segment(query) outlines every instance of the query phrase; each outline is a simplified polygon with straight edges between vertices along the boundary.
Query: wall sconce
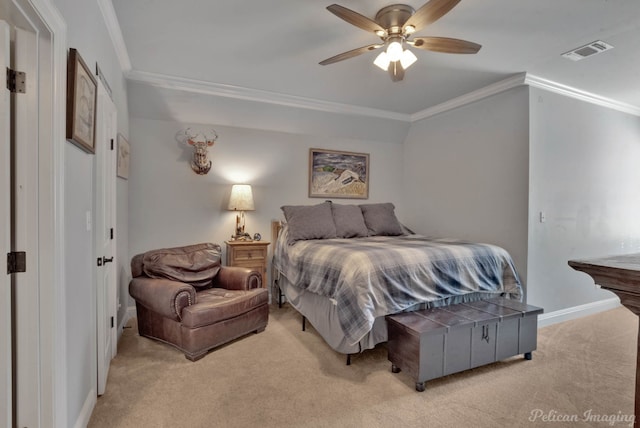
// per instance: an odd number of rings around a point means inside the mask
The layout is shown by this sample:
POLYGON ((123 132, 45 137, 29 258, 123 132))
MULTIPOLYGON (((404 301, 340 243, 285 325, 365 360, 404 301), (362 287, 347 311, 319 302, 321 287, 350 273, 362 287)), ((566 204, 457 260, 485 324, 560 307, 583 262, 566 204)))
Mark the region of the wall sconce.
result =
POLYGON ((216 131, 212 129, 210 133, 196 132, 192 131, 190 127, 181 132, 184 134, 184 139, 194 150, 191 162, 190 163, 193 171, 200 175, 204 175, 208 173, 211 168, 212 163, 208 158, 208 147, 213 146, 218 137, 216 131))
POLYGON ((245 218, 244 211, 255 210, 251 186, 246 184, 236 184, 232 186, 230 198, 228 206, 228 210, 233 211, 239 211, 241 212, 236 214, 236 221, 235 232, 231 239, 238 240, 251 240, 250 235, 245 232, 245 218))

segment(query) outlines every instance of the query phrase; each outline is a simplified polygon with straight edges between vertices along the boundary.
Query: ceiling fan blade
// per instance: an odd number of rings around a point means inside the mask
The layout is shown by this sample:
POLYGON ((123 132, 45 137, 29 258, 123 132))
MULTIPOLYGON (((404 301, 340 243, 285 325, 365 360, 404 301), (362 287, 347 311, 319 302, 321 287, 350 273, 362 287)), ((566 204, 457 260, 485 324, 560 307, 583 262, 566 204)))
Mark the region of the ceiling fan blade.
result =
POLYGON ((340 18, 353 25, 365 30, 373 32, 380 31, 384 32, 385 30, 378 24, 374 21, 354 11, 344 7, 337 4, 333 4, 327 7, 328 10, 340 18))
POLYGON ((413 39, 413 46, 417 48, 426 50, 446 53, 465 54, 475 54, 480 50, 481 45, 471 42, 463 40, 443 37, 418 37, 413 39))
POLYGON ((410 25, 414 27, 416 31, 436 21, 447 13, 461 1, 459 0, 430 0, 416 11, 405 23, 404 26, 405 27, 410 25))
POLYGON ((405 72, 399 60, 394 62, 391 62, 389 65, 388 71, 392 81, 396 82, 401 81, 403 80, 405 72))
POLYGON ((330 58, 324 60, 319 63, 321 65, 326 65, 330 64, 351 58, 356 56, 381 47, 383 45, 377 44, 372 44, 348 51, 334 56, 330 58))

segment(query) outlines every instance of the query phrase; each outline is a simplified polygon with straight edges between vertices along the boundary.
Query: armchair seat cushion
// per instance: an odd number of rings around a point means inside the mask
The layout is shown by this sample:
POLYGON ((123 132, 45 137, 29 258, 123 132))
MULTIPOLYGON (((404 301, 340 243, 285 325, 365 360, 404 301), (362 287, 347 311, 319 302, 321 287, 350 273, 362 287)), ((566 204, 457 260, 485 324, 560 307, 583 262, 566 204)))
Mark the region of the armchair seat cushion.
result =
POLYGON ((268 291, 264 288, 245 290, 230 290, 219 288, 211 288, 197 293, 197 300, 195 304, 184 308, 182 314, 182 325, 191 328, 196 328, 212 324, 242 315, 261 305, 268 304, 268 291))

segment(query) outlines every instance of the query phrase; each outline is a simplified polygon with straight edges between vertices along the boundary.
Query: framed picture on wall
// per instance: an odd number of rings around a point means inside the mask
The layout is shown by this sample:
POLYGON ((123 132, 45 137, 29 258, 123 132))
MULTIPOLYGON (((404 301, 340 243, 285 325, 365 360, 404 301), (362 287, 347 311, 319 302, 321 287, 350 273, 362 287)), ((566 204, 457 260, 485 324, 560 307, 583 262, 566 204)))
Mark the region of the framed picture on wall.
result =
POLYGON ((117 161, 117 176, 124 179, 128 179, 129 172, 130 147, 129 143, 122 134, 118 134, 117 161))
POLYGON ((95 134, 97 91, 97 82, 84 61, 76 49, 71 48, 69 52, 67 75, 67 107, 66 138, 86 152, 91 153, 95 153, 95 134))
POLYGON ((311 148, 309 156, 309 197, 326 198, 339 198, 368 199, 369 189, 369 154, 311 148))

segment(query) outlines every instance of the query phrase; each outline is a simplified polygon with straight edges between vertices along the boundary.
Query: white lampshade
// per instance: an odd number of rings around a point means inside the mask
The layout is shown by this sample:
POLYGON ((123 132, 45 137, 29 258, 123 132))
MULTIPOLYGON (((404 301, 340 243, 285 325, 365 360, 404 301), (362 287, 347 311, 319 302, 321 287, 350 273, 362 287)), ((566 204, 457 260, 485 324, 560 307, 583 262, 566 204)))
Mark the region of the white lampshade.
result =
POLYGON ((390 62, 391 61, 394 62, 400 60, 403 53, 403 48, 401 42, 396 40, 392 40, 389 44, 386 52, 390 62))
POLYGON ((400 61, 403 68, 405 70, 414 63, 417 59, 417 58, 411 51, 407 49, 402 54, 400 61))
POLYGON ((374 61, 374 64, 380 68, 385 71, 387 71, 390 63, 390 59, 389 61, 388 56, 384 51, 378 55, 374 61))
POLYGON ((246 184, 236 184, 232 186, 230 200, 229 198, 228 210, 246 211, 255 210, 251 186, 246 184))

